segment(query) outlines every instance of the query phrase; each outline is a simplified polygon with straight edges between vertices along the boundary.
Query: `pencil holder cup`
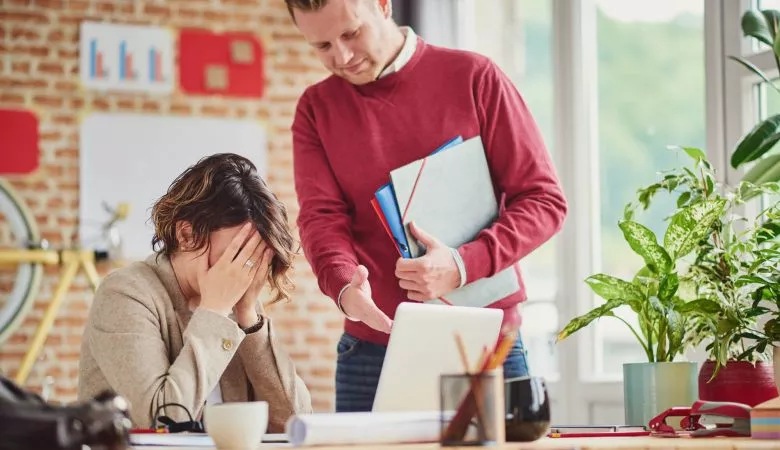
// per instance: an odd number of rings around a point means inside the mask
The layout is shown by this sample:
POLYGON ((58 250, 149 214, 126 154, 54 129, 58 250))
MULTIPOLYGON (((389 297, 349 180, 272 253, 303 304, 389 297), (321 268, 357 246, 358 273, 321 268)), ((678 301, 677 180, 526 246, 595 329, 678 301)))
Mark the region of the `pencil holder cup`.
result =
POLYGON ((440 378, 440 421, 441 427, 440 442, 441 446, 478 446, 502 444, 505 440, 504 405, 504 389, 502 372, 498 370, 481 373, 442 374, 440 378))

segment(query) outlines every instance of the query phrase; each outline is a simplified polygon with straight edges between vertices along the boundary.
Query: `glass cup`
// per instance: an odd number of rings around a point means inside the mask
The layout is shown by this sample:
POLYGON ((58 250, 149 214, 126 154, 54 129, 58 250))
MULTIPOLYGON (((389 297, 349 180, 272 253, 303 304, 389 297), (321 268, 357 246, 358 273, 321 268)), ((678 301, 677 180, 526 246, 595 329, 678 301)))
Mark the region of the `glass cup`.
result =
POLYGON ((445 446, 469 446, 492 445, 504 442, 504 396, 503 376, 500 370, 487 372, 482 374, 474 373, 443 374, 440 378, 440 396, 441 430, 440 445, 445 446))
POLYGON ((550 400, 544 379, 540 377, 525 376, 505 380, 504 384, 506 412, 505 427, 506 441, 517 442, 524 442, 535 441, 548 433, 551 418, 550 407, 550 400))

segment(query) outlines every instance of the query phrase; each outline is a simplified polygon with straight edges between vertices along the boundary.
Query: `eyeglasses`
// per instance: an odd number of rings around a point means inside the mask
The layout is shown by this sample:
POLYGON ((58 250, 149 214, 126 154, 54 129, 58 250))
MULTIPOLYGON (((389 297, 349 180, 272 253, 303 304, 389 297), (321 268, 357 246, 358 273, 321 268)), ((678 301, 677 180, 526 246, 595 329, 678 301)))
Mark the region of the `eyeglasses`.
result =
POLYGON ((204 433, 205 430, 202 422, 194 420, 191 413, 186 407, 179 403, 167 403, 158 407, 155 412, 153 425, 154 429, 163 429, 170 433, 185 432, 191 432, 204 433), (184 410, 189 418, 189 421, 177 422, 165 415, 159 415, 162 409, 169 406, 173 406, 178 407, 184 410))

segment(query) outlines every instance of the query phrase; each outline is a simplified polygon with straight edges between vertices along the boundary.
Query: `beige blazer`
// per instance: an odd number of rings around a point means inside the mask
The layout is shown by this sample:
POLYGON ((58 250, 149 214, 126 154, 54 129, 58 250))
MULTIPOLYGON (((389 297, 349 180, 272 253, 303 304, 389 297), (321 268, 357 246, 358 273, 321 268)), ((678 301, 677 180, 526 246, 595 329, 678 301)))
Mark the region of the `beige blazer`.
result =
MULTIPOLYGON (((219 382, 224 402, 264 400, 269 402, 269 432, 283 432, 287 419, 294 414, 311 412, 311 398, 306 386, 297 374, 293 363, 276 340, 273 323, 266 317, 266 323, 259 330, 246 335, 233 319, 205 310, 190 310, 180 290, 168 257, 153 255, 144 261, 134 263, 111 273, 101 282, 92 304, 82 344, 79 372, 79 400, 89 399, 104 389, 111 389, 125 397, 131 404, 131 417, 136 427, 150 427, 154 419, 155 410, 162 404, 179 403, 185 406, 195 418, 200 418, 207 397, 219 382)), ((179 407, 168 407, 159 412, 177 421, 187 420, 187 414, 179 407)))

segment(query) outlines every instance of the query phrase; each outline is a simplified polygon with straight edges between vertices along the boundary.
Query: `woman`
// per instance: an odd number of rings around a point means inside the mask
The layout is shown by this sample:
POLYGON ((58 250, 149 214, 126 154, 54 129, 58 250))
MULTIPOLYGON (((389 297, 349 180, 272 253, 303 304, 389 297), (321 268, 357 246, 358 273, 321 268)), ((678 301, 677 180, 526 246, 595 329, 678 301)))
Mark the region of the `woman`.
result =
POLYGON ((205 403, 264 400, 269 402, 269 432, 281 432, 290 415, 311 412, 310 394, 275 337, 275 329, 257 298, 266 282, 273 293, 273 302, 288 300, 291 283, 288 274, 294 259, 293 243, 284 206, 274 196, 248 159, 232 154, 217 154, 203 159, 180 175, 151 209, 155 231, 152 244, 155 255, 110 273, 101 283, 94 299, 83 339, 80 364, 79 397, 85 400, 108 388, 124 396, 131 403, 131 416, 136 427, 149 427, 163 414, 178 422, 200 417, 205 403))

